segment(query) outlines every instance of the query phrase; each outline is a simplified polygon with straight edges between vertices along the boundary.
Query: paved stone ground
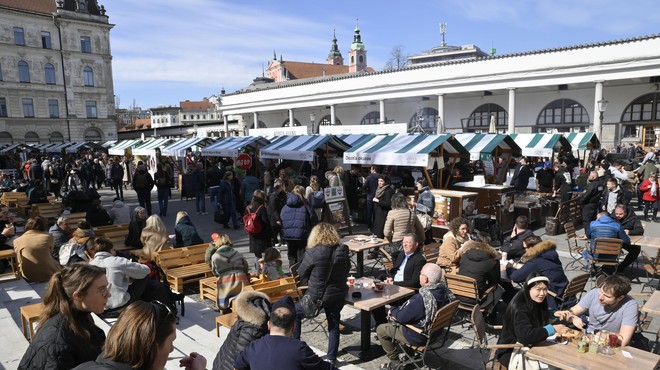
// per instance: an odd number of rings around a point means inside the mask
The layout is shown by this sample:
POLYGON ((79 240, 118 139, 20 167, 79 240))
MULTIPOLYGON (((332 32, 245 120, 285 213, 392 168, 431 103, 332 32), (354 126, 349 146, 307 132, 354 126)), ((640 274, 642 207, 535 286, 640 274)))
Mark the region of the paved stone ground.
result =
MULTIPOLYGON (((181 319, 177 332, 176 349, 172 356, 167 369, 178 369, 178 359, 185 353, 196 351, 200 352, 208 358, 210 367, 215 354, 228 333, 227 329, 222 329, 219 340, 215 335, 214 319, 217 314, 211 301, 199 301, 198 286, 191 284, 186 286, 186 317, 181 319)), ((21 282, 0 283, 0 327, 5 335, 0 337, 0 369, 15 369, 28 344, 21 333, 19 307, 40 300, 44 289, 44 284, 29 284, 21 282)), ((471 348, 474 333, 468 326, 454 325, 449 334, 445 346, 437 351, 438 356, 433 356, 429 359, 433 368, 451 368, 456 370, 481 368, 481 358, 478 350, 471 348)), ((251 266, 254 266, 254 256, 248 252, 248 239, 243 230, 224 229, 213 221, 212 212, 207 215, 196 215, 194 200, 180 199, 178 191, 173 190, 174 198, 170 200, 168 214, 164 221, 170 233, 174 234, 174 223, 178 210, 187 211, 203 239, 208 242, 213 232, 227 233, 233 241, 236 248, 245 255, 251 266)), ((373 360, 365 361, 356 357, 360 339, 360 322, 359 311, 348 305, 342 311, 342 318, 348 329, 340 339, 340 366, 344 369, 377 369, 386 359, 378 342, 372 338, 372 350, 373 360)), ((327 349, 327 338, 323 330, 305 321, 303 329, 303 339, 321 354, 327 349)), ((534 232, 546 239, 555 240, 564 266, 572 260, 568 252, 565 235, 551 236, 545 235, 545 229, 539 229, 534 232)), ((627 273, 633 280, 633 293, 640 294, 642 282, 648 281, 645 275, 640 269, 628 269, 627 273)), ((660 326, 656 319, 645 335, 651 340, 656 352, 658 351, 655 333, 660 326)), ((660 224, 646 223, 646 235, 660 236, 660 224)), ((110 205, 115 194, 104 188, 101 192, 103 204, 110 205)), ((132 207, 137 205, 135 193, 131 190, 126 190, 125 197, 127 204, 132 207)), ((158 213, 155 192, 152 196, 153 211, 158 213)), ((569 279, 581 271, 566 270, 569 279)), ((364 226, 357 225, 353 232, 357 233, 365 231, 364 226)), ((648 298, 644 296, 635 296, 640 305, 648 298)), ((107 331, 109 324, 99 320, 99 325, 107 331)), ((282 250, 283 260, 287 265, 286 251, 282 250)), ((211 209, 210 203, 207 197, 206 202, 207 212, 211 209)))

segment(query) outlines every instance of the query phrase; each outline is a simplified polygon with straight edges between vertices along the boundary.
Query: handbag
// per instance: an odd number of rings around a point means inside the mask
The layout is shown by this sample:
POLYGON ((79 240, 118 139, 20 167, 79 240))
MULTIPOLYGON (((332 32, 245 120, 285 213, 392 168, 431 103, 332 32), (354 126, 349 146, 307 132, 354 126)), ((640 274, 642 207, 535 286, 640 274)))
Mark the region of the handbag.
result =
POLYGON ((312 298, 310 294, 306 294, 302 297, 301 302, 301 306, 304 318, 313 318, 318 316, 322 307, 323 302, 323 298, 326 288, 327 290, 328 281, 331 275, 334 263, 334 256, 337 248, 333 248, 331 254, 330 268, 326 277, 325 282, 326 283, 322 293, 321 293, 319 298, 317 299, 312 298))
POLYGON ((510 359, 508 369, 511 370, 541 370, 541 364, 539 361, 530 359, 524 356, 525 352, 530 349, 527 347, 523 347, 521 348, 515 348, 512 353, 510 359))
POLYGON ((418 219, 422 225, 425 231, 428 231, 431 227, 433 223, 433 218, 426 213, 417 213, 416 215, 418 219))

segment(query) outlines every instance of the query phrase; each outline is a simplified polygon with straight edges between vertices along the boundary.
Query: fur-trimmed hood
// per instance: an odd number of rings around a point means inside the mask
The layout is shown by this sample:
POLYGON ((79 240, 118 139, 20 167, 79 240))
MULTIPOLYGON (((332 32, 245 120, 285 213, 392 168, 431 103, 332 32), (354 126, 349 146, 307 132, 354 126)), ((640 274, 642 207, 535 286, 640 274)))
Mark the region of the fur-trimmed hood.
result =
POLYGON ((536 258, 542 255, 547 251, 556 250, 556 245, 552 240, 547 240, 541 242, 530 248, 526 249, 525 253, 522 258, 526 261, 536 258))
POLYGON ((244 291, 237 296, 234 303, 237 314, 244 321, 256 326, 260 326, 268 321, 270 314, 270 302, 268 296, 264 293, 252 291, 244 291))
POLYGON ((489 255, 495 259, 497 255, 497 251, 489 245, 485 243, 474 241, 469 241, 464 244, 464 248, 463 253, 464 254, 471 250, 479 250, 485 252, 489 255))

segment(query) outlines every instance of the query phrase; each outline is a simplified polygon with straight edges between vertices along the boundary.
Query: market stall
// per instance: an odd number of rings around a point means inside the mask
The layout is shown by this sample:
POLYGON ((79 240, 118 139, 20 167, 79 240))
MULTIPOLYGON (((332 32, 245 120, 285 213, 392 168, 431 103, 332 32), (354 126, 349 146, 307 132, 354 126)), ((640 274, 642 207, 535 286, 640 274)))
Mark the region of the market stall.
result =
POLYGON ((124 140, 117 143, 113 146, 108 151, 110 155, 120 156, 124 156, 125 154, 125 150, 127 149, 131 149, 136 146, 143 142, 142 140, 138 139, 132 139, 128 140, 124 140))
POLYGON ((314 162, 320 156, 328 159, 340 157, 350 147, 344 141, 333 135, 301 135, 297 136, 291 136, 283 137, 261 148, 259 155, 261 159, 304 161, 314 162))
POLYGON ((49 147, 45 150, 48 153, 60 153, 68 147, 73 145, 76 143, 69 142, 65 142, 63 143, 58 143, 57 145, 49 147))
POLYGON ((66 147, 65 151, 67 152, 65 153, 78 153, 83 150, 107 150, 103 146, 94 142, 88 141, 83 142, 73 143, 72 144, 72 145, 66 147))
POLYGON ((566 135, 566 138, 571 145, 574 152, 576 152, 576 157, 580 162, 580 152, 583 152, 582 159, 582 164, 586 166, 589 159, 589 155, 592 149, 600 149, 600 142, 597 137, 595 133, 589 132, 583 133, 570 133, 566 135))
POLYGON ((519 157, 522 153, 521 149, 509 135, 485 133, 464 133, 455 135, 456 138, 470 154, 470 160, 475 161, 479 160, 483 165, 483 175, 485 179, 485 183, 500 184, 506 179, 506 174, 513 157, 519 157), (502 157, 504 165, 500 166, 497 159, 502 157))
POLYGON ((541 157, 553 159, 555 153, 559 153, 561 151, 571 151, 571 144, 563 135, 559 134, 538 133, 536 134, 514 134, 509 135, 522 150, 522 155, 529 157, 541 157))
POLYGON ((191 150, 193 151, 202 150, 213 143, 214 139, 206 137, 193 137, 191 138, 183 138, 179 139, 165 147, 161 151, 161 155, 166 156, 177 158, 181 158, 185 157, 187 151, 191 150))
POLYGON ((271 141, 261 136, 243 136, 241 137, 229 137, 218 141, 202 149, 201 154, 202 156, 229 157, 234 159, 241 153, 247 153, 254 157, 265 146, 271 143, 271 141))

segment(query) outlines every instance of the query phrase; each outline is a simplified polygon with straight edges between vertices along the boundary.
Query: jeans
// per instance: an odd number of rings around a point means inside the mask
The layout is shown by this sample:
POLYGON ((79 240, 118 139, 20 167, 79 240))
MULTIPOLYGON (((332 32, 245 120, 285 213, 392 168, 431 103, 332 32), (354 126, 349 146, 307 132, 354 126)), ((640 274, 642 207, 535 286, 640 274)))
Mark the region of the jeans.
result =
POLYGON ((150 216, 152 213, 151 199, 150 198, 151 192, 148 190, 136 190, 136 192, 138 199, 139 205, 147 210, 147 214, 150 216))
MULTIPOLYGON (((328 340, 327 360, 336 360, 338 352, 340 333, 339 328, 341 311, 344 305, 344 300, 337 300, 339 301, 324 303, 322 306, 328 322, 328 340)), ((296 322, 293 337, 300 340, 303 315, 301 303, 296 303, 296 322)))
POLYGON ((214 210, 218 210, 218 204, 219 186, 211 186, 209 189, 209 195, 211 204, 214 210))
POLYGON ((160 187, 158 188, 157 189, 157 193, 159 209, 159 215, 162 216, 166 216, 167 214, 168 203, 169 195, 169 190, 171 190, 167 187, 160 187))
POLYGON ((123 182, 121 179, 117 180, 118 179, 113 179, 112 181, 112 185, 116 193, 116 198, 122 200, 123 200, 123 188, 122 184, 123 182))
POLYGON ((201 212, 206 212, 205 199, 205 194, 204 190, 201 190, 196 192, 196 210, 198 213, 201 212))
POLYGON ((373 197, 368 198, 366 203, 367 207, 367 221, 368 227, 370 230, 373 226, 374 216, 374 210, 373 197))
POLYGON ((225 221, 224 226, 227 227, 230 220, 232 221, 232 225, 234 228, 238 227, 238 224, 236 212, 236 207, 235 203, 222 203, 222 207, 225 214, 225 221))

